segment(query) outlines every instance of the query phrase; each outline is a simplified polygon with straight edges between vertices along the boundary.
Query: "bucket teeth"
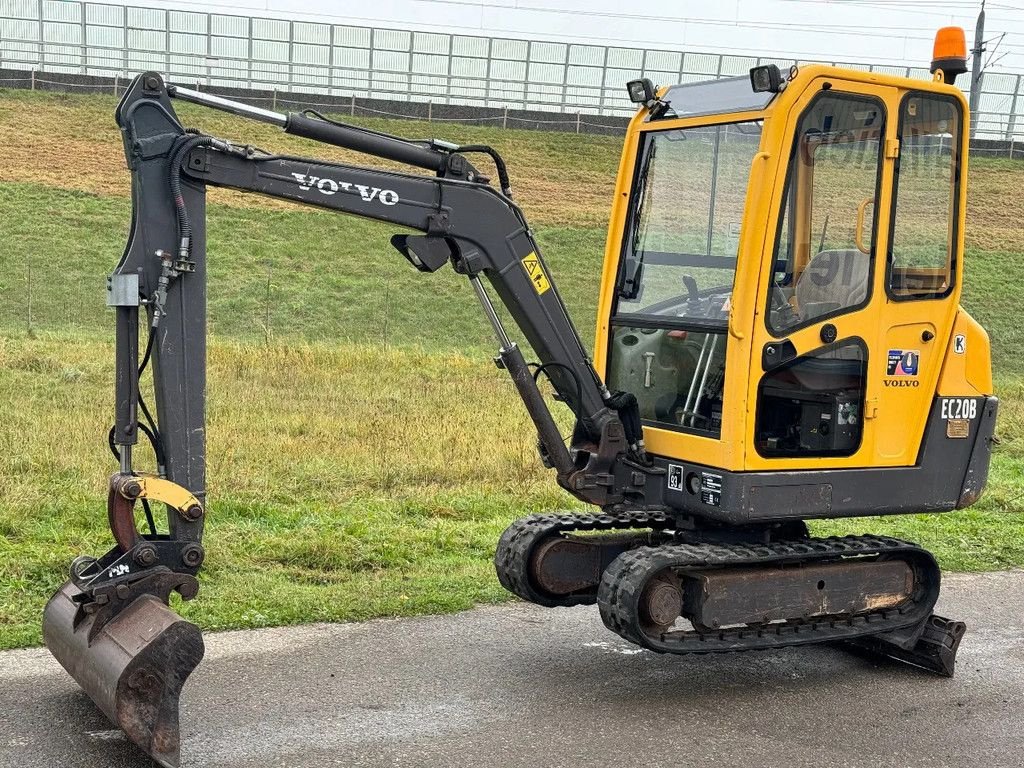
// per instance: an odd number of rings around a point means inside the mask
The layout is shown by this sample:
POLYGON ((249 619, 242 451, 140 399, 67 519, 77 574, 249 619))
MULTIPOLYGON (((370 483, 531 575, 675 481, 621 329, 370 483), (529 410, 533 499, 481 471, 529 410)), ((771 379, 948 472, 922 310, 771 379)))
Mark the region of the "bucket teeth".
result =
POLYGON ((160 599, 150 594, 140 595, 96 631, 91 632, 98 615, 80 616, 81 591, 69 581, 52 597, 44 612, 43 632, 46 645, 54 656, 112 722, 123 730, 129 739, 165 768, 178 768, 180 761, 179 700, 185 681, 203 657, 204 645, 199 628, 181 618, 160 599))

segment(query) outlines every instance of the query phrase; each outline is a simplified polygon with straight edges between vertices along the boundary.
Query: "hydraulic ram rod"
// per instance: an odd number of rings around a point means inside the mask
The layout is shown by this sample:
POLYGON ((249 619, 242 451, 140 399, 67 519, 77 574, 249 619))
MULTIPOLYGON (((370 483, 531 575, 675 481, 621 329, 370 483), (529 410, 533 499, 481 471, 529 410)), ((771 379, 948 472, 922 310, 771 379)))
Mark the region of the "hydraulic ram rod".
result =
POLYGON ((179 86, 169 85, 166 92, 172 97, 252 119, 277 125, 290 134, 377 156, 440 173, 446 168, 450 155, 449 153, 359 127, 330 122, 294 112, 283 114, 179 86))
POLYGON ((288 121, 287 115, 279 113, 205 93, 175 85, 168 85, 167 92, 171 97, 198 104, 252 119, 273 124, 285 129, 288 121))

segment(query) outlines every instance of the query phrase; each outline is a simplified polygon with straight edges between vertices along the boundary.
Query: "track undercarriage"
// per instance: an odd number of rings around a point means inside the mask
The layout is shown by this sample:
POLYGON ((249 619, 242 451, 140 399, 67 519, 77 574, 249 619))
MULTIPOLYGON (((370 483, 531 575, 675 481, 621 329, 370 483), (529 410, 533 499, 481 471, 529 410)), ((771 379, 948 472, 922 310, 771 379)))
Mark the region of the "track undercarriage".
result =
POLYGON ((516 521, 503 534, 494 559, 501 584, 524 599, 546 607, 597 604, 606 627, 630 642, 659 653, 686 654, 733 652, 835 642, 894 658, 945 676, 953 675, 956 652, 966 625, 933 614, 940 587, 940 570, 931 554, 912 543, 881 536, 810 537, 802 521, 773 527, 703 529, 688 520, 683 525, 662 512, 639 511, 597 515, 565 514, 536 515, 516 521))

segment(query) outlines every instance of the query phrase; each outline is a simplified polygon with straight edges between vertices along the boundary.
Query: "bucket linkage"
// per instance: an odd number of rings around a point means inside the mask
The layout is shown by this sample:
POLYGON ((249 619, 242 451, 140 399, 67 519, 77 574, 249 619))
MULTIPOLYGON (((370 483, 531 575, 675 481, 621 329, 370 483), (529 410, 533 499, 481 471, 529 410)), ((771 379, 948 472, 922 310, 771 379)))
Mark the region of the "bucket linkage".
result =
POLYGON ((135 526, 134 509, 137 499, 167 503, 169 513, 193 522, 202 521, 203 506, 190 492, 164 479, 120 473, 111 478, 108 500, 108 517, 117 545, 100 559, 81 556, 72 563, 70 579, 59 588, 44 609, 43 634, 48 649, 112 722, 163 768, 175 768, 180 764, 179 699, 183 684, 204 656, 204 643, 198 627, 178 616, 169 606, 170 595, 176 591, 184 601, 196 596, 199 586, 196 575, 205 555, 201 543, 161 534, 141 535, 135 526))

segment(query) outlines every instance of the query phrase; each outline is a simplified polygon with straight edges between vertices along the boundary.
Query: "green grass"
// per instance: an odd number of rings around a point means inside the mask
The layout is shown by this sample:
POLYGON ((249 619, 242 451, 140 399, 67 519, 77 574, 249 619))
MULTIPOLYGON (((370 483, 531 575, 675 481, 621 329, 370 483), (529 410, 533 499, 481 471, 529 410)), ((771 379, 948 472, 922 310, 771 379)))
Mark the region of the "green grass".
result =
MULTIPOLYGON (((389 247, 387 226, 213 190, 209 207, 210 300, 209 523, 201 597, 181 610, 208 630, 453 610, 509 598, 495 580, 490 562, 495 540, 510 520, 528 513, 576 506, 537 461, 531 427, 506 375, 489 364, 494 342, 468 286, 448 270, 421 276, 389 247)), ((39 643, 39 612, 76 554, 101 554, 110 544, 104 505, 106 475, 115 468, 104 443, 112 408, 111 316, 103 304, 103 281, 122 252, 130 212, 119 137, 112 127, 113 99, 0 92, 0 128, 8 144, 0 162, 0 649, 39 643)), ((1024 366, 1020 290, 1024 282, 1024 231, 1016 192, 1024 175, 1021 164, 987 161, 972 166, 965 305, 991 332, 1001 404, 998 445, 988 492, 975 508, 955 514, 818 523, 820 534, 867 530, 915 539, 936 552, 945 569, 980 570, 1024 565, 1024 366)), ((605 224, 618 152, 617 139, 363 120, 385 130, 491 143, 506 153, 527 214, 585 340, 592 338, 605 224)), ((186 109, 186 117, 218 133, 247 138, 271 148, 311 151, 307 143, 284 140, 273 129, 186 109)), ((329 149, 331 158, 350 159, 350 154, 329 149)))

